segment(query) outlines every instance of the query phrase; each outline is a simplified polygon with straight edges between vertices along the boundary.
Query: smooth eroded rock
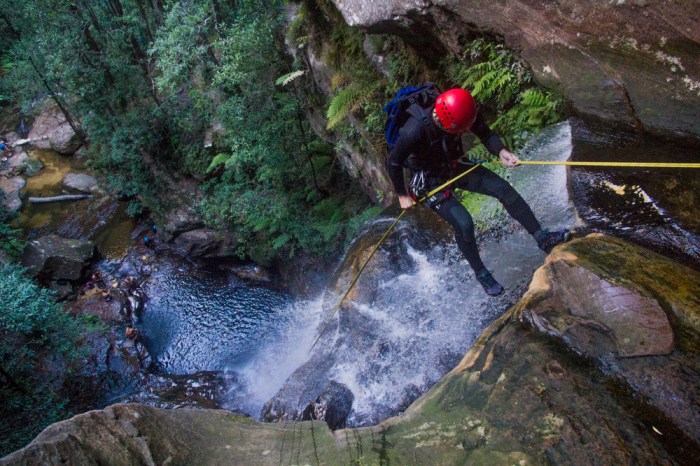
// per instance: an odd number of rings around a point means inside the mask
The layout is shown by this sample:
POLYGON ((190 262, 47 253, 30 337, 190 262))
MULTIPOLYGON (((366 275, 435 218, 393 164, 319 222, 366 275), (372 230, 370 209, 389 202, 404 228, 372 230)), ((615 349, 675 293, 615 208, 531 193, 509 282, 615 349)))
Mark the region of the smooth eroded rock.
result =
MULTIPOLYGON (((115 405, 101 411, 92 411, 46 428, 30 445, 0 460, 0 466, 44 463, 101 464, 379 464, 689 464, 700 455, 700 417, 695 400, 700 379, 700 364, 698 360, 700 274, 644 249, 609 237, 591 236, 558 246, 537 274, 523 300, 486 329, 456 367, 402 414, 371 427, 332 431, 320 421, 261 423, 221 410, 162 410, 139 405, 115 405), (648 322, 649 309, 657 310, 652 300, 663 310, 677 339, 671 353, 628 357, 613 343, 607 353, 579 351, 586 339, 568 340, 566 335, 582 325, 612 342, 627 332, 620 323, 648 322), (597 296, 590 307, 578 303, 577 287, 597 296), (644 309, 611 312, 639 299, 644 309), (576 325, 566 330, 567 321, 576 325)), ((657 327, 663 340, 664 326, 644 326, 651 337, 657 327)))
POLYGON ((53 280, 78 280, 94 254, 96 248, 92 242, 74 239, 68 239, 53 235, 49 235, 29 242, 22 259, 22 263, 32 275, 53 280))
POLYGON ((93 193, 99 190, 97 180, 93 177, 84 173, 69 173, 64 176, 62 181, 64 185, 70 188, 78 190, 84 192, 89 193, 93 193))
POLYGON ((30 147, 37 149, 50 149, 63 154, 70 155, 76 152, 81 146, 82 142, 68 122, 58 106, 52 100, 47 100, 44 104, 44 110, 35 118, 28 136, 30 147))

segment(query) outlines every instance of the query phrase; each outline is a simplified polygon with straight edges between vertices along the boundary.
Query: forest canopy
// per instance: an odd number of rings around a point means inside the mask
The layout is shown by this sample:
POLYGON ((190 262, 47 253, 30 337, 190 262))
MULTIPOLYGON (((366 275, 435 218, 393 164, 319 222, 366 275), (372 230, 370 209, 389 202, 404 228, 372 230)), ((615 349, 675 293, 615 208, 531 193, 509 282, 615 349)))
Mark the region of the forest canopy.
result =
POLYGON ((43 98, 55 101, 76 131, 90 143, 89 164, 104 177, 111 192, 129 200, 131 214, 149 213, 157 217, 179 203, 160 173, 175 173, 201 181, 205 193, 194 205, 208 226, 235 230, 239 239, 238 255, 263 261, 295 254, 300 248, 318 253, 335 250, 368 213, 369 200, 338 164, 332 147, 318 139, 309 128, 304 102, 312 84, 304 76, 285 87, 274 82, 295 68, 284 43, 285 3, 279 0, 201 1, 125 0, 75 1, 39 0, 0 0, 0 19, 3 25, 0 91, 5 106, 16 106, 24 116, 36 113, 43 98))

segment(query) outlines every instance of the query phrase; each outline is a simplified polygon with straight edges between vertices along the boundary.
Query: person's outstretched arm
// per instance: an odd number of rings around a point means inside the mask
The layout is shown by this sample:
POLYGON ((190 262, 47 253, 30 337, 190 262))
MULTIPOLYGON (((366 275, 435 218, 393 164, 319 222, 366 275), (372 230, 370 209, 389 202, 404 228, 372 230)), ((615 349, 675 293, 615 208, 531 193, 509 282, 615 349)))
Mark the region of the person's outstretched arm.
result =
POLYGON ((476 119, 471 129, 472 133, 474 133, 484 145, 491 154, 498 157, 503 165, 509 168, 516 167, 519 163, 519 159, 505 147, 497 132, 492 130, 487 123, 481 111, 478 111, 476 119))

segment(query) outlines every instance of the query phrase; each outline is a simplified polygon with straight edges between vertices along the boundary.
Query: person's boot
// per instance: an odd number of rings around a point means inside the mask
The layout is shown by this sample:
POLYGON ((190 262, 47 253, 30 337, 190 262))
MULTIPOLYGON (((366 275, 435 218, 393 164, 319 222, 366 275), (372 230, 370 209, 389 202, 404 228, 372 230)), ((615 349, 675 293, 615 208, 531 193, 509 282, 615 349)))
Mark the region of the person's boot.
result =
POLYGON ((480 271, 475 273, 477 279, 484 289, 488 295, 493 296, 497 296, 503 293, 504 289, 494 278, 488 270, 484 268, 480 271))
POLYGON ((554 246, 565 242, 569 240, 571 235, 569 229, 564 229, 552 232, 546 229, 540 229, 533 235, 537 242, 538 247, 546 253, 550 253, 554 246))

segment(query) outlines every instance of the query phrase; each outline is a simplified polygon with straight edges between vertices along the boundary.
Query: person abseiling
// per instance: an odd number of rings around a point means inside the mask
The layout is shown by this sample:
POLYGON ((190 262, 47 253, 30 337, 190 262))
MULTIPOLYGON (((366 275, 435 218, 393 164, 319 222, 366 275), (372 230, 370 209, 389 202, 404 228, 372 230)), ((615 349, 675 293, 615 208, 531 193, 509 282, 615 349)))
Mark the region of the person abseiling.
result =
MULTIPOLYGON (((461 139, 463 133, 470 131, 478 137, 490 153, 498 157, 504 166, 510 168, 518 166, 520 160, 504 146, 498 134, 490 129, 470 93, 462 88, 454 88, 440 94, 433 105, 420 111, 427 113, 427 117, 417 118, 414 111, 399 131, 398 138, 390 149, 387 164, 387 168, 402 208, 407 209, 413 205, 414 199, 423 197, 427 193, 476 164, 466 159, 461 139), (403 176, 403 167, 411 170, 411 185, 406 188, 403 176)), ((518 221, 536 240, 539 248, 548 253, 555 245, 567 241, 570 236, 569 230, 550 231, 543 229, 527 203, 509 183, 483 166, 479 166, 471 172, 451 185, 449 189, 426 200, 426 204, 454 228, 457 245, 475 273, 477 279, 488 295, 497 296, 503 292, 503 288, 486 268, 480 256, 475 238, 473 219, 468 211, 452 194, 450 189, 454 188, 480 193, 497 198, 511 217, 518 221)))

